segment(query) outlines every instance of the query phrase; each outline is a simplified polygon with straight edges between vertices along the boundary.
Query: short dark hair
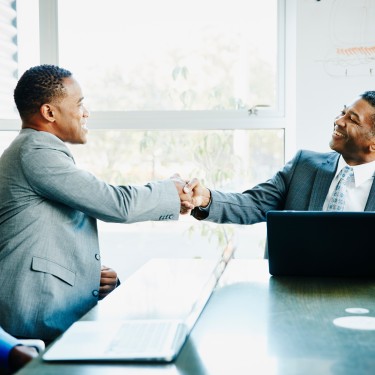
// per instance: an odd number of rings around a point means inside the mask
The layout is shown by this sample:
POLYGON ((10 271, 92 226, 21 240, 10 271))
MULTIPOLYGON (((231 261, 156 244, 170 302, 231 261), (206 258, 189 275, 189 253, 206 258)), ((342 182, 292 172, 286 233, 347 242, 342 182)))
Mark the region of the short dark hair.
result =
POLYGON ((71 72, 67 70, 54 65, 45 65, 47 64, 33 67, 24 72, 17 84, 14 91, 14 98, 16 106, 22 119, 27 118, 29 115, 37 112, 43 104, 52 102, 57 99, 60 99, 66 95, 63 83, 63 79, 73 76, 71 72))
MULTIPOLYGON (((371 105, 375 110, 375 91, 367 91, 360 95, 360 99, 361 98, 371 105)), ((372 133, 375 137, 375 114, 371 116, 372 120, 372 133)))
POLYGON ((369 103, 369 104, 375 108, 375 91, 367 91, 360 95, 360 97, 365 100, 369 103))

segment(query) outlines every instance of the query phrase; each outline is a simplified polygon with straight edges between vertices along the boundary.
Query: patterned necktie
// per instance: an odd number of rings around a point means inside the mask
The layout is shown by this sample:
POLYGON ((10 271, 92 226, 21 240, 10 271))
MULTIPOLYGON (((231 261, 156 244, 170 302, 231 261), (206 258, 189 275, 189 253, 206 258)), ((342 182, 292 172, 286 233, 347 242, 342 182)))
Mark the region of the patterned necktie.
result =
POLYGON ((343 211, 345 206, 345 198, 347 185, 354 184, 354 176, 353 167, 346 166, 339 172, 339 180, 334 191, 330 200, 327 207, 327 211, 343 211))

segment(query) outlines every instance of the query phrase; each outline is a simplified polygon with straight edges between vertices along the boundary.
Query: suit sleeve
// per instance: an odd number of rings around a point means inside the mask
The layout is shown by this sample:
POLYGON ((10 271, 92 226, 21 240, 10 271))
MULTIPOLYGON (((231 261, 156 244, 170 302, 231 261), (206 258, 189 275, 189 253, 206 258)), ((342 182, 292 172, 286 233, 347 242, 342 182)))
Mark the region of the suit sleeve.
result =
POLYGON ((8 368, 8 364, 9 354, 10 352, 13 348, 14 347, 19 344, 17 339, 7 333, 0 327, 0 369, 3 368, 8 368))
POLYGON ((271 210, 278 210, 283 209, 288 191, 289 185, 301 154, 299 151, 297 155, 269 180, 241 193, 231 193, 211 190, 211 203, 208 209, 197 208, 192 211, 192 215, 199 220, 205 220, 220 223, 245 224, 252 224, 265 221, 267 212, 271 210))
POLYGON ((179 197, 173 181, 167 180, 149 183, 143 186, 133 186, 129 185, 119 186, 113 186, 97 178, 92 174, 77 167, 71 155, 65 151, 64 145, 61 149, 41 146, 28 149, 22 156, 22 168, 31 189, 37 194, 29 199, 40 197, 63 204, 83 212, 88 215, 104 221, 113 222, 124 222, 128 223, 152 220, 178 220, 180 205, 179 197))

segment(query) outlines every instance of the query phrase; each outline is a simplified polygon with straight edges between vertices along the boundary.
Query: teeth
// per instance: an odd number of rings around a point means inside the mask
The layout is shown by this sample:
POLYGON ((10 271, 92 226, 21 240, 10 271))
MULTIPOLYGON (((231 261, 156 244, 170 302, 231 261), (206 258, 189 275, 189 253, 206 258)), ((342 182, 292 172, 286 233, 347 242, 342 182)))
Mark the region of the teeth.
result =
POLYGON ((336 131, 334 131, 333 134, 340 137, 344 137, 344 135, 343 134, 336 131))

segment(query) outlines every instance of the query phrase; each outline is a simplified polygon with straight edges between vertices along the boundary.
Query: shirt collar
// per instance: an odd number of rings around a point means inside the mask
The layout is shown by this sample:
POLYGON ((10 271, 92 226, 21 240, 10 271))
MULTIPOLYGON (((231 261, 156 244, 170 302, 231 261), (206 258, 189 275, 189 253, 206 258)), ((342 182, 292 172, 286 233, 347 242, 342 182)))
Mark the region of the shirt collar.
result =
MULTIPOLYGON (((366 180, 373 179, 374 177, 375 165, 375 161, 370 162, 362 164, 356 166, 352 166, 354 174, 355 184, 356 187, 360 185, 366 181, 366 180)), ((336 177, 343 167, 347 166, 348 165, 344 160, 342 156, 340 156, 335 176, 336 177)))

